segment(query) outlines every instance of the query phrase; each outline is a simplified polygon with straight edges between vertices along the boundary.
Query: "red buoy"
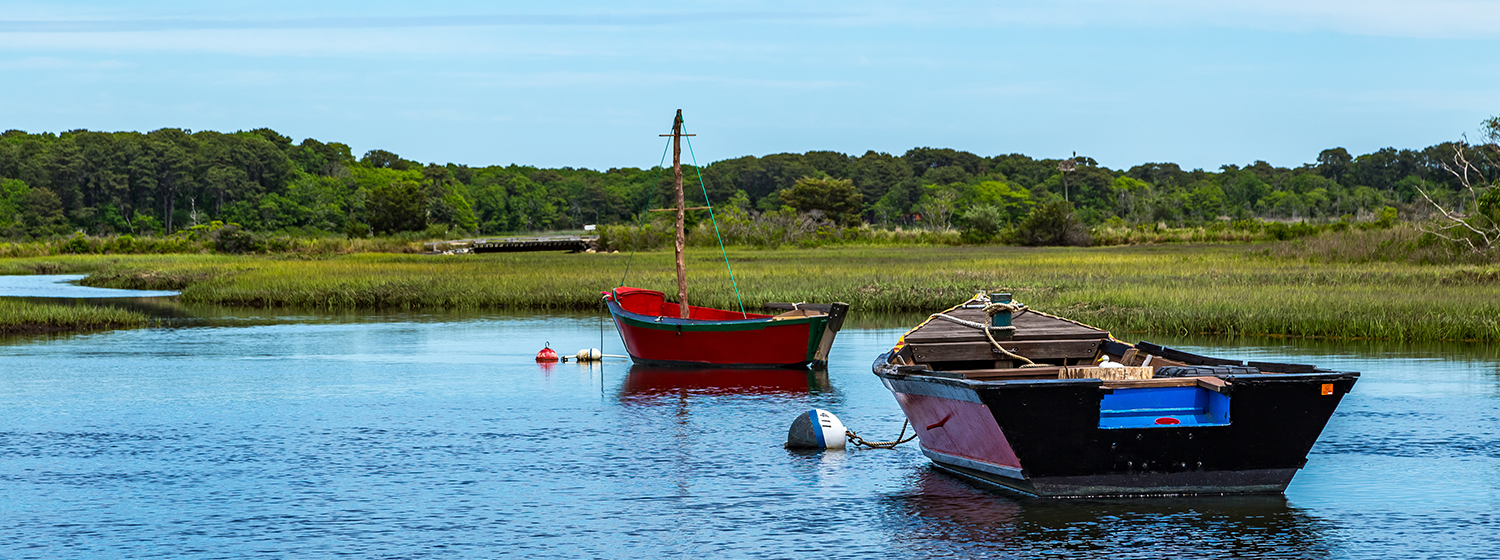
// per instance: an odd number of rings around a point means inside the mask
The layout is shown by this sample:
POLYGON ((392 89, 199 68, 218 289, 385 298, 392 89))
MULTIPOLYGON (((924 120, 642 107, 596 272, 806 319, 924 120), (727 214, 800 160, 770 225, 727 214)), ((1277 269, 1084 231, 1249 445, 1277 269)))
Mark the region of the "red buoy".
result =
MULTIPOLYGON (((1181 423, 1178 419, 1173 418, 1169 417, 1160 417, 1155 420, 1155 424, 1160 425, 1177 425, 1181 423)), ((540 356, 538 359, 540 360, 540 356)))
POLYGON ((558 362, 559 358, 556 352, 550 348, 550 343, 536 354, 536 362, 543 363, 558 362))

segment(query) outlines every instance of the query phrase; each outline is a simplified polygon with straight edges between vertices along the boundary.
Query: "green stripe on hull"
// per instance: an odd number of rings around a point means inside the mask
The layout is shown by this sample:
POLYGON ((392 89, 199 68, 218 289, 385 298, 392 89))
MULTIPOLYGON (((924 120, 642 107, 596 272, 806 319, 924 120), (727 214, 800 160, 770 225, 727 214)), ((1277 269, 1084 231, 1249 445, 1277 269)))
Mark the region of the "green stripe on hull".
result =
MULTIPOLYGON (((656 330, 663 330, 691 332, 738 331, 760 330, 768 327, 792 325, 802 323, 809 323, 811 328, 819 330, 817 334, 810 338, 821 338, 821 332, 827 321, 826 316, 781 320, 782 321, 757 320, 746 322, 737 321, 729 322, 715 322, 675 323, 650 321, 638 319, 629 315, 617 314, 616 316, 631 326, 656 330)), ((811 347, 816 348, 816 340, 811 347)))
POLYGON ((808 346, 806 351, 806 355, 809 360, 813 360, 817 354, 817 350, 826 331, 827 316, 823 316, 821 322, 810 326, 810 333, 808 346))

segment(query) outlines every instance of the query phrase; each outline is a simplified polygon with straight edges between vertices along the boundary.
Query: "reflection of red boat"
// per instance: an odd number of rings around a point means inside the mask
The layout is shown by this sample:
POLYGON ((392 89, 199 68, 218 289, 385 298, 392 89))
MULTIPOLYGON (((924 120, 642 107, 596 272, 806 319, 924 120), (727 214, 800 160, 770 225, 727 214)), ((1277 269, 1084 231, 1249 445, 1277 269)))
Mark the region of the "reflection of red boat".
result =
POLYGON ((689 370, 636 365, 631 368, 621 390, 628 395, 672 394, 684 392, 708 394, 726 393, 741 394, 804 394, 827 385, 826 374, 788 369, 701 369, 689 370))
POLYGON ((685 260, 685 205, 680 162, 681 140, 686 136, 680 109, 674 119, 672 133, 674 189, 676 196, 675 250, 677 286, 677 303, 667 304, 664 292, 622 286, 605 293, 605 299, 630 356, 637 364, 665 366, 712 367, 800 367, 825 365, 836 333, 841 327, 848 304, 836 303, 819 310, 793 307, 791 311, 775 316, 743 312, 743 303, 739 312, 688 305, 685 260))
POLYGON ((636 363, 647 365, 710 367, 791 367, 820 366, 825 363, 835 335, 841 326, 847 306, 835 303, 827 314, 809 311, 794 311, 775 316, 691 306, 688 319, 680 318, 677 304, 666 303, 661 291, 622 287, 606 293, 605 298, 629 354, 636 363))

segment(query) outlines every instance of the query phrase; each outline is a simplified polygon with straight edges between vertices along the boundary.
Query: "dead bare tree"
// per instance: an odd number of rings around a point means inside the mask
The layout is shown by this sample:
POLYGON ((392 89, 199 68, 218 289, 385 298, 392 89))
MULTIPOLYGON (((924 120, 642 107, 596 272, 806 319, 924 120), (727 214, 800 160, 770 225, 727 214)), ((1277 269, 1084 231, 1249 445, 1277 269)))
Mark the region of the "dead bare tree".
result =
POLYGON ((1442 215, 1435 226, 1420 228, 1425 232, 1463 247, 1476 254, 1487 255, 1500 247, 1500 194, 1500 180, 1485 175, 1484 168, 1495 169, 1500 150, 1494 141, 1500 138, 1500 116, 1485 121, 1486 135, 1491 142, 1478 146, 1471 145, 1466 138, 1454 145, 1454 153, 1450 160, 1441 163, 1443 169, 1453 175, 1462 187, 1458 205, 1450 208, 1438 203, 1425 188, 1418 187, 1419 192, 1442 215))

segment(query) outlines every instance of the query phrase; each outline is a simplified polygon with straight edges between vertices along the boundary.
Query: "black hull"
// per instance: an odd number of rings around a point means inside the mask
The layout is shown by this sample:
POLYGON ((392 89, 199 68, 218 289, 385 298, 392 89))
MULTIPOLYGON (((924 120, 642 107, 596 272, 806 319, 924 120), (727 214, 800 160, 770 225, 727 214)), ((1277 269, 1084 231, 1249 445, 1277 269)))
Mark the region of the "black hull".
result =
POLYGON ((922 440, 924 453, 946 471, 1022 493, 1044 497, 1277 494, 1285 490, 1341 400, 1357 380, 1357 373, 1332 372, 1222 376, 1228 385, 1219 392, 1228 408, 1224 421, 1211 425, 1107 426, 1101 423, 1101 403, 1107 394, 1131 389, 1109 388, 1099 379, 980 381, 923 373, 899 373, 881 358, 875 371, 895 394, 922 440))

